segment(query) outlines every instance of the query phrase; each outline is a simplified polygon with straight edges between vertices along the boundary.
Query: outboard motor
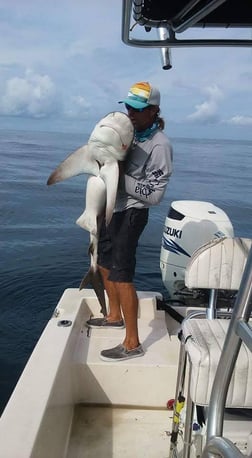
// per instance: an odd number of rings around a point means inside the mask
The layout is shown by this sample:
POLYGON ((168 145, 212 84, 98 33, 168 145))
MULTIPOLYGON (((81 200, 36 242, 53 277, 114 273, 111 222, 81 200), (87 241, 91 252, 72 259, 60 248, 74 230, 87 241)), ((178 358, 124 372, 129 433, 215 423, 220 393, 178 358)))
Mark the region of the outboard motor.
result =
POLYGON ((209 202, 182 200, 172 202, 170 209, 166 218, 163 233, 160 260, 160 265, 163 283, 168 291, 171 299, 175 298, 179 299, 178 295, 183 295, 186 290, 184 282, 185 270, 187 264, 193 252, 202 245, 215 238, 220 238, 225 236, 230 237, 234 236, 232 223, 224 211, 209 202))

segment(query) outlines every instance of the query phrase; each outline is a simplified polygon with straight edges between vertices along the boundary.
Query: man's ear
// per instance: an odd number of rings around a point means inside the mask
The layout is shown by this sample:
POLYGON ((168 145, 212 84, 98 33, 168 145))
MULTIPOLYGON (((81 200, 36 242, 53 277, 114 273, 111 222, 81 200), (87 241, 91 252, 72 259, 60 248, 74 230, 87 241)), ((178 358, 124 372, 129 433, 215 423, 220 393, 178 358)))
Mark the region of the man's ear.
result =
POLYGON ((154 115, 158 114, 160 110, 159 106, 153 106, 155 105, 151 106, 151 113, 154 115))

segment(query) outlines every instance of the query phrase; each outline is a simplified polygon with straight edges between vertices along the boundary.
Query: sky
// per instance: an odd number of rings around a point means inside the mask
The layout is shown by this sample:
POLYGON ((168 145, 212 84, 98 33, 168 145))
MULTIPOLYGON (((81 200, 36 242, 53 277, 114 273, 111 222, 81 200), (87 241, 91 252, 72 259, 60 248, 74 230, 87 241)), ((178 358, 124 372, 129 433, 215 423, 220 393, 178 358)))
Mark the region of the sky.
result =
MULTIPOLYGON (((148 81, 159 88, 161 93, 161 113, 166 122, 166 132, 172 137, 220 138, 252 140, 252 48, 223 47, 219 48, 175 48, 171 50, 172 70, 162 70, 160 49, 148 49, 126 46, 121 40, 121 26, 122 4, 120 0, 0 0, 0 129, 16 129, 89 133, 100 119, 109 112, 123 110, 123 106, 118 104, 119 100, 126 96, 131 85, 138 81, 148 81)), ((242 38, 252 38, 252 30, 242 31, 242 38)), ((207 37, 198 29, 190 33, 194 36, 207 37)), ((229 33, 235 37, 239 32, 233 28, 229 33)), ((228 32, 218 30, 219 37, 228 32)))

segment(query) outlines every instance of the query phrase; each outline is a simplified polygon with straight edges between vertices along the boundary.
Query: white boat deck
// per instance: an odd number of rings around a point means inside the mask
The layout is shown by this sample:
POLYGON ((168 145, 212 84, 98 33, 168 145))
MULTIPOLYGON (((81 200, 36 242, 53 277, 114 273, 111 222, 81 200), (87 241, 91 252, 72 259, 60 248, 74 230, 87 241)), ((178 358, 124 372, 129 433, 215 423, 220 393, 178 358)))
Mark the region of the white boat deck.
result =
MULTIPOLYGON (((172 421, 172 412, 166 409, 167 401, 174 398, 180 346, 176 333, 177 324, 163 312, 156 309, 156 293, 138 292, 140 305, 139 310, 139 332, 141 342, 146 352, 144 356, 130 360, 111 363, 102 361, 99 356, 101 350, 114 346, 123 341, 125 330, 97 329, 88 330, 85 324, 90 315, 99 315, 99 307, 93 290, 67 289, 60 300, 54 315, 48 323, 28 362, 24 371, 0 420, 0 457, 7 458, 112 458, 131 457, 165 458, 169 457, 170 439, 166 432, 171 431, 172 421), (68 322, 70 326, 60 326, 68 322)), ((252 436, 244 423, 237 428, 237 419, 228 425, 227 437, 235 438, 241 449, 245 449, 252 436)), ((194 458, 199 453, 191 454, 194 458)))
POLYGON ((126 457, 130 458, 135 457, 142 458, 146 457, 151 458, 163 458, 168 457, 170 442, 167 431, 171 429, 171 420, 172 412, 165 410, 126 408, 119 408, 77 405, 75 408, 73 424, 68 450, 66 458, 85 458, 112 457, 117 458, 126 457))

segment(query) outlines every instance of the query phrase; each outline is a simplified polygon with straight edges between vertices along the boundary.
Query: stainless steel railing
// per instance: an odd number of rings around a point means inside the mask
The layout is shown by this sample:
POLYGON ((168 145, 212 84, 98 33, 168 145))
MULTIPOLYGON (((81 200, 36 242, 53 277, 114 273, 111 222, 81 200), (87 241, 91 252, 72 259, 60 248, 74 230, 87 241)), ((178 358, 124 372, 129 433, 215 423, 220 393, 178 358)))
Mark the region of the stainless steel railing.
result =
POLYGON ((252 309, 252 248, 251 246, 234 307, 232 316, 217 369, 210 399, 208 415, 207 440, 203 451, 202 458, 207 458, 217 453, 224 458, 238 458, 244 456, 232 442, 222 437, 223 431, 224 412, 227 394, 229 385, 242 342, 243 341, 252 352, 252 330, 248 322, 252 309))

